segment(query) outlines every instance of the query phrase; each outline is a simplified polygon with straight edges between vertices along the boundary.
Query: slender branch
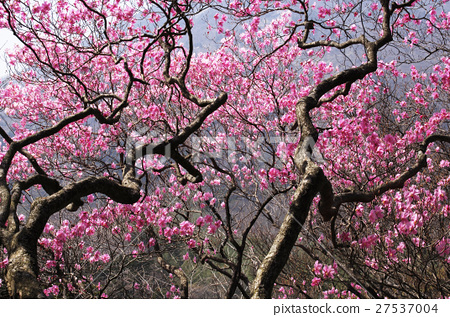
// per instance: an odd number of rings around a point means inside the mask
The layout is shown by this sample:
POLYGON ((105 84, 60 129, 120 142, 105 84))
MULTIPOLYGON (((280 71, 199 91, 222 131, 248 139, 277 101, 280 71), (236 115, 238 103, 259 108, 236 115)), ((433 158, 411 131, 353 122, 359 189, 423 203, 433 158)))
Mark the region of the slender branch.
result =
POLYGON ((334 204, 334 208, 339 209, 340 204, 351 202, 369 202, 388 191, 394 189, 402 188, 406 182, 414 176, 427 165, 427 157, 425 153, 427 148, 431 143, 439 141, 450 143, 450 136, 444 135, 431 135, 424 140, 419 146, 419 150, 417 162, 411 167, 392 180, 382 184, 367 192, 355 191, 347 192, 336 195, 334 204))
POLYGON ((166 271, 175 275, 180 279, 181 289, 181 298, 186 299, 189 297, 189 282, 185 274, 181 268, 177 268, 169 263, 164 259, 162 251, 158 242, 156 233, 152 227, 148 227, 148 231, 151 237, 155 239, 154 249, 157 255, 157 260, 161 267, 166 271))

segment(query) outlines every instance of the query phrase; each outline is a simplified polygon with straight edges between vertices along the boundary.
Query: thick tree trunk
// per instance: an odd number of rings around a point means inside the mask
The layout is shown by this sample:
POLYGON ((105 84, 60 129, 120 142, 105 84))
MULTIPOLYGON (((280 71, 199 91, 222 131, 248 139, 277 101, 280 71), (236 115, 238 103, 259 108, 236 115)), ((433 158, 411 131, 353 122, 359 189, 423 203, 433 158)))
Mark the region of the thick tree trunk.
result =
POLYGON ((310 162, 310 167, 307 167, 299 186, 297 189, 288 213, 285 218, 268 254, 267 254, 258 270, 252 286, 252 298, 271 298, 274 284, 276 280, 289 258, 292 249, 296 241, 306 219, 313 199, 320 190, 321 178, 323 172, 314 163, 310 162))
POLYGON ((42 297, 42 289, 37 279, 38 273, 36 242, 28 236, 26 232, 21 231, 21 232, 15 234, 7 245, 9 263, 7 267, 6 280, 10 297, 15 298, 37 298, 42 297))

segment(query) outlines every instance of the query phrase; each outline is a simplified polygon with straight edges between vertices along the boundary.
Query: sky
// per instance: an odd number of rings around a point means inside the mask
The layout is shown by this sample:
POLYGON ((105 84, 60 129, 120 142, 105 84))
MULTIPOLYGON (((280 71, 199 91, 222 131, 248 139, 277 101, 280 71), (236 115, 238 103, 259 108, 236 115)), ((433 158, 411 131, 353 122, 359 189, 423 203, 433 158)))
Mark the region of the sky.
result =
POLYGON ((18 43, 18 40, 14 38, 14 37, 10 31, 5 29, 0 29, 0 78, 2 78, 7 75, 7 66, 5 54, 5 50, 13 48, 16 43, 18 43))

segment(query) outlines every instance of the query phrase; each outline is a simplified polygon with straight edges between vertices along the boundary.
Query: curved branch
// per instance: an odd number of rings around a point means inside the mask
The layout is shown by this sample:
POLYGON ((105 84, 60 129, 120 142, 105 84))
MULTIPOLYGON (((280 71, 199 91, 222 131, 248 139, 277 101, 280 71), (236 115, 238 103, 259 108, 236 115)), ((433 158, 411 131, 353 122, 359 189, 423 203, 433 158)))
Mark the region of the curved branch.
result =
POLYGON ((44 198, 38 198, 32 203, 29 217, 25 226, 25 230, 28 231, 30 238, 37 240, 42 232, 50 216, 82 197, 95 193, 100 193, 107 196, 116 202, 124 204, 132 204, 138 201, 140 197, 140 181, 133 177, 135 176, 127 172, 124 177, 121 185, 115 181, 105 177, 89 177, 78 182, 70 184, 51 195, 44 198))
POLYGON ((227 93, 221 93, 218 97, 201 110, 197 115, 197 117, 178 134, 171 139, 160 143, 156 145, 148 143, 140 146, 136 148, 136 158, 144 157, 150 154, 155 154, 164 155, 173 159, 177 163, 181 165, 189 174, 184 177, 187 180, 194 183, 201 182, 203 178, 200 172, 184 157, 177 151, 178 147, 186 141, 192 134, 198 130, 206 119, 210 115, 226 102, 227 98, 227 93))
MULTIPOLYGON (((58 181, 52 179, 45 175, 38 174, 30 177, 24 181, 17 181, 13 186, 11 192, 11 201, 8 214, 4 212, 0 214, 0 224, 4 225, 9 216, 10 218, 12 213, 16 214, 15 213, 23 191, 28 189, 36 185, 42 185, 43 189, 50 195, 62 189, 58 181)), ((79 199, 75 200, 68 206, 71 211, 76 211, 72 208, 78 208, 84 203, 79 199)), ((14 232, 17 228, 10 228, 9 231, 14 232)), ((8 227, 13 224, 12 222, 8 227)))
POLYGON ((439 141, 450 143, 450 136, 444 135, 431 135, 424 140, 419 146, 419 153, 417 161, 414 165, 399 175, 394 179, 378 186, 372 190, 367 192, 355 191, 347 192, 336 195, 334 202, 334 208, 336 208, 336 213, 341 204, 351 202, 370 202, 379 196, 390 190, 402 188, 406 182, 414 176, 427 165, 427 157, 425 153, 427 148, 431 143, 439 141))
POLYGON ((352 83, 359 79, 363 79, 368 74, 374 72, 377 68, 378 61, 377 56, 378 50, 384 46, 392 40, 392 32, 390 26, 390 20, 392 12, 389 8, 389 0, 382 0, 381 2, 383 10, 383 20, 382 24, 383 34, 379 39, 373 42, 369 42, 364 35, 359 36, 358 38, 350 39, 342 43, 324 40, 305 43, 307 39, 312 22, 306 24, 304 37, 298 41, 298 46, 303 49, 318 47, 333 47, 339 49, 344 49, 352 45, 361 44, 365 46, 367 57, 367 62, 357 67, 348 69, 341 72, 320 82, 312 91, 309 95, 312 98, 316 101, 314 108, 329 100, 318 101, 322 96, 333 89, 341 85, 346 84, 346 87, 341 92, 337 92, 330 100, 332 100, 339 95, 343 94, 350 89, 352 83))

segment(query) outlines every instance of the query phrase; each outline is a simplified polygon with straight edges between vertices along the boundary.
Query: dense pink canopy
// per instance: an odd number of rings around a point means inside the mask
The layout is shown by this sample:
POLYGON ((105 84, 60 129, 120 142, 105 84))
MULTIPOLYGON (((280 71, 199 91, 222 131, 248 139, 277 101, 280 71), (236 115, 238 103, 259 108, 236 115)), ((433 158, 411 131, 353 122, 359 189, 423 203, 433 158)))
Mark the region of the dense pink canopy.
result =
POLYGON ((280 1, 81 1, 14 1, 1 1, 0 27, 9 29, 22 44, 7 54, 11 74, 2 81, 0 102, 2 147, 0 153, 0 284, 7 285, 10 297, 243 297, 414 298, 450 296, 448 279, 450 259, 449 146, 450 60, 447 47, 450 13, 447 1, 280 1), (212 284, 224 286, 215 296, 212 284))

